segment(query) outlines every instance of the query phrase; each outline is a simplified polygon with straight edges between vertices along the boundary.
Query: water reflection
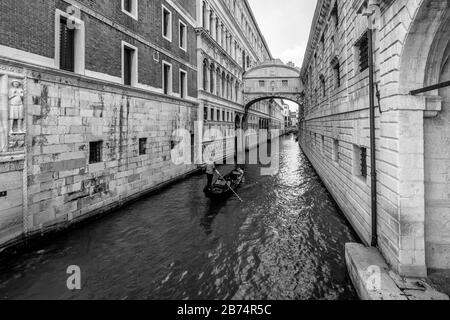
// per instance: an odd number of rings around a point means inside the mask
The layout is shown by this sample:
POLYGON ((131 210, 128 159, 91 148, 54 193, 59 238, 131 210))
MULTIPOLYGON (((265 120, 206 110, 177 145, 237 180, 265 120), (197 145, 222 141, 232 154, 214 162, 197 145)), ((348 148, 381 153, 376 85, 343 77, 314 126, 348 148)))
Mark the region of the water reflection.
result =
MULTIPOLYGON (((352 299, 357 298, 347 275, 344 259, 344 243, 357 240, 355 236, 292 137, 280 142, 280 174, 262 177, 258 166, 246 166, 246 182, 238 191, 244 203, 233 196, 221 202, 213 202, 205 198, 203 192, 205 177, 194 176, 155 195, 139 201, 105 218, 50 240, 15 257, 4 258, 0 263, 0 299, 247 299, 352 299), (70 293, 65 286, 67 266, 80 265, 82 272, 82 291, 70 293)), ((220 168, 224 174, 234 168, 225 166, 220 168)))

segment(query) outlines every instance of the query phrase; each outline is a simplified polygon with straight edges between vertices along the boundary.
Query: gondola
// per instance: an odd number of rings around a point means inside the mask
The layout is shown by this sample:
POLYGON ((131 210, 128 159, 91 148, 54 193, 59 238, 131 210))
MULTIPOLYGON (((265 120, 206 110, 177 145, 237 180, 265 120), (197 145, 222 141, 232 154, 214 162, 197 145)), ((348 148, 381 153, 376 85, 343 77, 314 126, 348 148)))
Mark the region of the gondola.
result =
POLYGON ((225 176, 218 179, 213 185, 210 190, 207 185, 204 189, 205 197, 212 199, 224 199, 228 197, 233 194, 233 190, 236 190, 243 183, 245 172, 239 168, 234 170, 225 176))

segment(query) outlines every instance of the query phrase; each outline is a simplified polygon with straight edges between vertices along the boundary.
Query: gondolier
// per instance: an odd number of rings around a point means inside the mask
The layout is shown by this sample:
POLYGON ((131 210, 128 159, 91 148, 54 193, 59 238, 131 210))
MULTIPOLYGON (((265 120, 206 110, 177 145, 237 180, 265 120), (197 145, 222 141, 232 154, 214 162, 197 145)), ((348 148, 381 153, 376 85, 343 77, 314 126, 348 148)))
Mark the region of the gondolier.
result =
POLYGON ((215 164, 211 157, 207 160, 206 167, 207 183, 207 187, 210 191, 212 188, 212 184, 214 176, 214 173, 216 169, 215 164))

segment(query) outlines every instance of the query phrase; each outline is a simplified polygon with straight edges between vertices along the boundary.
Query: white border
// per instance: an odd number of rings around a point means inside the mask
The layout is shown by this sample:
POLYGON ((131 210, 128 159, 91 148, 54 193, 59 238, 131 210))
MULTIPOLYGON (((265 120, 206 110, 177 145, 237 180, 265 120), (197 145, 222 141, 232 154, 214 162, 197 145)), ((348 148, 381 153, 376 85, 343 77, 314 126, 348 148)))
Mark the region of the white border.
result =
POLYGON ((162 60, 162 79, 161 77, 162 83, 162 90, 164 94, 164 67, 167 66, 165 65, 170 66, 169 81, 168 80, 169 87, 167 91, 167 95, 173 95, 173 68, 172 64, 164 60, 162 60))
POLYGON ((187 37, 188 33, 187 24, 182 21, 183 20, 179 19, 179 25, 178 23, 179 33, 179 46, 183 51, 187 52, 187 44, 188 40, 187 37), (182 35, 184 38, 184 48, 181 44, 182 35), (181 26, 184 26, 184 31, 183 36, 181 33, 181 26))
POLYGON ((124 0, 122 0, 121 3, 121 8, 122 12, 129 16, 138 21, 138 9, 139 3, 138 5, 138 0, 131 0, 132 2, 132 11, 131 13, 126 10, 125 11, 124 0))
POLYGON ((124 82, 125 78, 124 77, 124 48, 127 47, 130 49, 134 50, 134 53, 132 59, 132 71, 131 82, 131 86, 136 87, 137 87, 139 78, 138 75, 138 48, 122 40, 121 45, 121 66, 122 72, 121 70, 122 78, 122 84, 126 84, 124 82))
POLYGON ((172 11, 167 8, 166 6, 162 5, 162 7, 161 14, 162 14, 161 18, 162 18, 161 22, 162 34, 163 38, 171 42, 172 42, 172 11), (168 11, 169 13, 170 20, 168 34, 169 32, 169 37, 166 37, 164 34, 164 11, 168 11))
POLYGON ((188 97, 188 84, 187 86, 188 79, 188 75, 187 71, 180 68, 179 71, 179 92, 180 98, 185 99, 188 97), (182 79, 181 74, 184 74, 185 76, 185 83, 183 84, 181 80, 182 79), (183 86, 185 96, 182 96, 181 94, 182 92, 181 87, 182 89, 182 84, 183 86))
POLYGON ((55 50, 54 67, 60 70, 60 23, 61 17, 74 19, 78 26, 75 30, 75 36, 74 71, 76 73, 84 75, 85 73, 85 26, 83 21, 69 14, 58 9, 56 9, 55 14, 55 50))

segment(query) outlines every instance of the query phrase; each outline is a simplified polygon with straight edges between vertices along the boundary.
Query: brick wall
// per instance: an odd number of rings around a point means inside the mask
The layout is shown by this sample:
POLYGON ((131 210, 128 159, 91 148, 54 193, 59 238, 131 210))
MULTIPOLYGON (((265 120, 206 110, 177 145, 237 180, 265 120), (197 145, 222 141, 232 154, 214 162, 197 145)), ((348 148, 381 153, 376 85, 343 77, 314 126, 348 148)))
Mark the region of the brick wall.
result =
POLYGON ((177 128, 184 128, 193 131, 193 123, 196 118, 196 107, 167 99, 115 88, 106 87, 102 90, 94 84, 82 81, 75 86, 70 86, 57 83, 51 76, 43 80, 29 85, 29 101, 39 102, 29 105, 29 133, 28 142, 29 150, 28 163, 29 215, 31 223, 31 230, 50 227, 56 223, 64 223, 73 219, 80 219, 85 215, 97 209, 116 205, 127 199, 195 169, 192 165, 175 166, 171 159, 171 134, 177 128), (89 164, 89 142, 103 141, 102 162, 89 164), (147 138, 147 154, 140 156, 138 150, 140 138, 147 138))
MULTIPOLYGON (((32 1, 20 0, 5 0, 0 5, 0 25, 2 32, 0 36, 0 44, 5 46, 54 59, 55 47, 55 9, 65 12, 70 3, 79 3, 82 9, 81 18, 85 24, 86 35, 85 44, 85 64, 86 70, 104 74, 118 78, 122 77, 121 58, 122 60, 121 43, 125 41, 137 47, 139 60, 138 66, 139 82, 154 88, 162 88, 161 61, 154 61, 153 56, 156 49, 153 46, 166 50, 170 55, 162 53, 164 60, 173 64, 173 89, 176 94, 179 90, 178 80, 180 67, 187 71, 189 80, 196 79, 196 38, 194 28, 177 11, 164 1, 146 0, 139 0, 138 21, 121 11, 121 1, 99 1, 83 0, 79 1, 45 0, 32 1), (162 37, 162 3, 172 11, 172 42, 168 41, 162 37), (179 46, 179 23, 181 19, 187 26, 187 51, 182 50, 179 46)), ((193 97, 197 97, 197 88, 196 81, 188 81, 188 94, 193 97)), ((188 1, 185 5, 189 8, 193 5, 193 1, 188 1)))
POLYGON ((64 72, 22 67, 18 62, 11 65, 3 59, 0 63, 0 70, 12 70, 17 78, 19 74, 27 77, 25 88, 25 101, 27 109, 26 163, 0 157, 0 192, 8 191, 8 198, 0 197, 0 246, 26 232, 31 234, 64 226, 99 212, 104 212, 196 169, 195 165, 186 164, 176 165, 172 160, 172 141, 177 141, 172 135, 175 129, 186 129, 194 134, 194 122, 197 118, 197 106, 182 100, 149 93, 145 90, 135 89, 120 85, 106 85, 102 82, 64 72), (103 141, 102 158, 98 163, 90 163, 90 142, 103 141), (147 140, 145 155, 139 155, 139 141, 142 137, 147 140), (26 186, 22 184, 24 167, 26 171, 26 186))

